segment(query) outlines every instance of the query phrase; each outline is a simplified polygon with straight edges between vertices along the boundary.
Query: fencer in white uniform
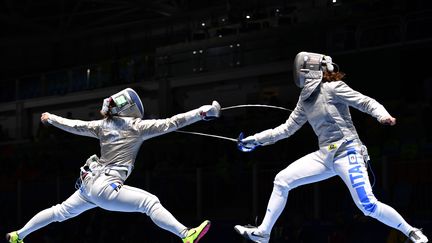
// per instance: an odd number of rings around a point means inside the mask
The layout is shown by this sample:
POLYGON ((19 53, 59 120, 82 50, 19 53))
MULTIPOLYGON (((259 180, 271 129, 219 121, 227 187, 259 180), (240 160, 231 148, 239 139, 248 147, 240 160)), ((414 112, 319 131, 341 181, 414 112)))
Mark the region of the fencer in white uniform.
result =
POLYGON ((409 225, 395 209, 377 200, 372 191, 367 170, 368 157, 367 150, 360 140, 351 118, 349 107, 353 107, 374 117, 382 124, 395 125, 396 119, 391 116, 382 105, 375 100, 352 89, 340 79, 343 75, 339 70, 335 71, 331 57, 315 53, 301 52, 295 57, 293 70, 295 84, 302 89, 297 105, 285 123, 273 129, 269 129, 243 139, 239 143, 240 148, 246 151, 250 151, 259 146, 269 145, 292 135, 308 120, 318 138, 319 144, 319 149, 295 161, 276 175, 273 188, 264 219, 258 227, 235 225, 235 230, 246 238, 258 243, 269 243, 272 228, 286 205, 289 191, 299 186, 320 181, 338 175, 347 186, 356 205, 365 215, 370 216, 389 226, 399 230, 415 243, 424 243, 428 241, 422 231, 409 225))
POLYGON ((196 122, 220 116, 220 105, 215 101, 210 105, 205 105, 197 109, 165 119, 142 119, 144 114, 144 108, 139 97, 135 91, 128 88, 104 100, 101 112, 105 117, 104 119, 91 121, 71 120, 47 113, 42 114, 41 121, 52 125, 63 130, 74 134, 96 138, 100 141, 100 157, 92 155, 81 169, 80 177, 77 183, 77 191, 63 202, 36 214, 23 228, 7 234, 7 242, 23 242, 24 237, 38 229, 47 225, 52 222, 60 222, 75 217, 87 210, 97 207, 112 211, 131 212, 139 212, 147 214, 156 225, 180 237, 187 243, 196 243, 209 230, 210 222, 206 220, 197 228, 189 229, 182 224, 166 209, 162 205, 157 197, 149 192, 123 184, 132 172, 137 154, 142 143, 146 140, 175 130, 196 122))

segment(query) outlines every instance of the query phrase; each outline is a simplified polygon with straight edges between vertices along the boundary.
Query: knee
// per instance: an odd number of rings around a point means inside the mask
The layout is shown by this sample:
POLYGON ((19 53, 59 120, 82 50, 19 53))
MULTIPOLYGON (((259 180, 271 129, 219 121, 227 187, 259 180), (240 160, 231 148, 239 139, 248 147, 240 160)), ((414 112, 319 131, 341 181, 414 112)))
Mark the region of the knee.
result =
POLYGON ((154 195, 151 195, 150 200, 149 198, 150 204, 150 205, 154 205, 152 206, 160 204, 160 201, 158 197, 154 195))
POLYGON ((63 205, 59 204, 57 204, 51 208, 53 212, 53 221, 60 222, 64 221, 70 218, 74 217, 73 213, 69 210, 63 205))
POLYGON ((286 197, 288 196, 288 193, 290 189, 290 187, 282 178, 281 173, 280 173, 278 174, 277 174, 274 180, 274 184, 273 191, 277 193, 277 194, 281 196, 286 197))
POLYGON ((362 202, 357 203, 358 208, 362 211, 365 216, 369 216, 375 218, 377 217, 379 210, 379 204, 381 204, 377 201, 372 201, 374 202, 360 203, 362 202))
POLYGON ((284 177, 282 173, 283 172, 279 172, 275 177, 274 180, 274 184, 277 185, 285 185, 286 183, 284 179, 284 177))
POLYGON ((283 173, 278 173, 275 178, 274 181, 274 190, 280 194, 282 196, 287 197, 289 190, 290 192, 291 187, 289 181, 286 180, 282 174, 283 173))
POLYGON ((144 208, 144 214, 145 212, 148 216, 149 215, 160 207, 161 205, 159 198, 157 196, 150 194, 152 195, 149 195, 146 201, 146 205, 142 205, 142 208, 144 208))

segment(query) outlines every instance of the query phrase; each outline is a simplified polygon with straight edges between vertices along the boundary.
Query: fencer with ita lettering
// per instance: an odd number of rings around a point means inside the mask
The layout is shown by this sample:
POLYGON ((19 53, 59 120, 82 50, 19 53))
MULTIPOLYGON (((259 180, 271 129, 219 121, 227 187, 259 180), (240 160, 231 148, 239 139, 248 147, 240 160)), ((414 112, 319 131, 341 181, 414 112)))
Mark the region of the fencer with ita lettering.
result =
POLYGON ((353 107, 374 117, 382 124, 395 125, 397 120, 392 117, 382 105, 375 100, 354 90, 341 80, 345 74, 335 70, 331 57, 317 53, 301 52, 295 57, 293 70, 295 84, 302 89, 297 104, 295 108, 285 123, 273 129, 269 129, 243 139, 238 142, 243 151, 252 151, 255 147, 269 145, 291 136, 307 122, 311 125, 318 139, 319 149, 295 161, 276 175, 274 181, 274 185, 262 223, 258 227, 236 225, 235 230, 244 237, 258 243, 269 243, 271 230, 285 207, 290 191, 299 186, 324 180, 334 176, 339 176, 348 188, 355 204, 367 216, 372 217, 385 224, 402 232, 414 243, 425 243, 429 241, 421 230, 410 226, 395 209, 377 200, 373 193, 368 175, 367 164, 369 158, 366 148, 361 141, 354 126, 350 113, 349 108, 353 107))

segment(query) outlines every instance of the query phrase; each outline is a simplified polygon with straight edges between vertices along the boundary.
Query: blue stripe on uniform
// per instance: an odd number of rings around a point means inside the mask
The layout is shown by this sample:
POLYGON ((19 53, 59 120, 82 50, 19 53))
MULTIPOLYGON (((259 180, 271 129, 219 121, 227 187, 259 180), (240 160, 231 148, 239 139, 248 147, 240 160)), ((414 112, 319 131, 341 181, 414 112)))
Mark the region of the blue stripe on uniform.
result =
POLYGON ((348 149, 347 150, 347 155, 354 154, 356 154, 356 152, 355 148, 350 148, 348 149))
POLYGON ((364 187, 362 186, 357 188, 356 187, 357 195, 358 195, 360 200, 362 204, 364 209, 367 211, 372 213, 375 212, 376 208, 376 204, 375 203, 371 203, 368 197, 364 187))

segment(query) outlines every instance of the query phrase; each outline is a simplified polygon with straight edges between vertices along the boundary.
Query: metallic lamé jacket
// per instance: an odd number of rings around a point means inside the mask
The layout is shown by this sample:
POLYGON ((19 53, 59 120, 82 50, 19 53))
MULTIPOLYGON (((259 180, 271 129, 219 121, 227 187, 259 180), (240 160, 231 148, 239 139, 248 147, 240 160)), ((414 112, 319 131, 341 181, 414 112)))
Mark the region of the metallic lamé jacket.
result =
POLYGON ((48 122, 54 126, 63 130, 74 134, 96 138, 100 140, 101 155, 98 162, 105 168, 111 168, 115 170, 126 170, 129 176, 134 164, 137 154, 142 143, 147 139, 167 133, 201 120, 200 112, 199 108, 185 113, 179 114, 167 119, 155 119, 143 120, 139 118, 127 117, 114 117, 101 120, 88 121, 74 120, 64 118, 51 114, 49 115, 48 122))
POLYGON ((386 116, 390 115, 383 106, 375 100, 352 89, 342 81, 326 82, 322 83, 320 78, 313 80, 309 79, 302 91, 296 107, 285 123, 273 129, 269 129, 254 135, 258 142, 264 145, 271 144, 281 139, 289 137, 293 134, 308 120, 318 138, 319 143, 319 147, 327 146, 334 143, 342 141, 348 141, 357 139, 360 141, 356 130, 352 121, 349 109, 350 106, 369 114, 379 120, 386 116))

